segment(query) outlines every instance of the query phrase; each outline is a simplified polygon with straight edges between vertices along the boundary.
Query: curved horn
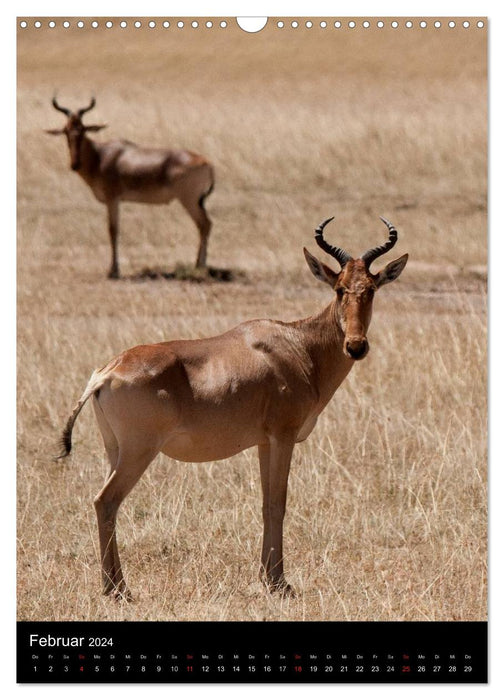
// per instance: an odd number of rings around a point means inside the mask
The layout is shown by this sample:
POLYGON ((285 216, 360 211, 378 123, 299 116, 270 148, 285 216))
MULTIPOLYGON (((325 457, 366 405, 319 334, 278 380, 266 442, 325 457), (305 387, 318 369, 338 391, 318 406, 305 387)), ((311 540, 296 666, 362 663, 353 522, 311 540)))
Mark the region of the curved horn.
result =
POLYGON ((80 119, 87 112, 91 110, 95 105, 96 104, 95 99, 94 97, 93 97, 88 107, 82 108, 77 111, 77 115, 80 119))
POLYGON ((389 240, 383 245, 370 249, 360 256, 365 263, 368 269, 370 265, 374 260, 388 251, 396 244, 398 235, 397 231, 393 225, 389 221, 382 217, 379 218, 387 225, 389 232, 389 240))
POLYGON ((71 116, 71 112, 70 110, 66 108, 61 106, 57 103, 56 96, 54 96, 52 100, 53 107, 57 110, 63 113, 67 116, 71 116))
POLYGON ((336 259, 342 267, 349 261, 353 259, 347 252, 340 248, 332 246, 325 241, 323 237, 323 228, 335 218, 331 217, 319 225, 315 232, 315 238, 318 245, 327 253, 336 259))

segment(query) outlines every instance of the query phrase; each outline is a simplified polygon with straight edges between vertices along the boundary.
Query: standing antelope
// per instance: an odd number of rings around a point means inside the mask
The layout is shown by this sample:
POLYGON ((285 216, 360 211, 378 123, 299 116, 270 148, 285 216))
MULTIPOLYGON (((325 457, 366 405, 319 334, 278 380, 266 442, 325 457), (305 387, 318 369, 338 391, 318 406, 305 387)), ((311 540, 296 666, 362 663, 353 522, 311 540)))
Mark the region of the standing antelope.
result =
POLYGON ((214 177, 212 166, 207 160, 191 151, 140 147, 126 140, 118 140, 98 143, 89 138, 86 132, 98 132, 106 125, 83 125, 82 116, 95 106, 95 99, 86 107, 73 112, 62 106, 53 98, 52 103, 55 109, 69 117, 63 129, 46 130, 48 134, 56 135, 65 134, 68 141, 71 168, 79 174, 92 190, 96 199, 107 206, 109 232, 112 251, 112 260, 108 278, 119 278, 118 246, 119 224, 119 201, 129 201, 152 204, 165 204, 177 198, 198 227, 200 238, 200 243, 195 267, 206 267, 207 245, 211 227, 211 222, 205 210, 205 199, 213 189, 214 177))
POLYGON ((369 348, 366 334, 371 318, 373 295, 378 288, 396 279, 405 267, 408 255, 403 255, 374 275, 369 269, 372 262, 393 247, 397 240, 396 229, 383 218, 389 229, 389 241, 354 259, 343 250, 329 245, 323 238, 323 230, 329 219, 316 230, 315 237, 319 246, 339 262, 341 269, 336 272, 303 249, 308 265, 316 278, 329 285, 336 292, 333 300, 322 312, 309 318, 289 323, 271 320, 250 320, 221 335, 205 339, 182 340, 139 346, 127 350, 93 373, 63 432, 61 458, 70 454, 73 425, 85 402, 92 396, 96 416, 111 466, 107 481, 94 500, 98 523, 104 593, 130 598, 121 568, 115 534, 116 516, 121 503, 159 451, 179 461, 202 462, 228 458, 254 445, 258 445, 263 501, 264 533, 262 551, 261 577, 270 589, 289 595, 293 591, 284 578, 282 549, 283 527, 290 462, 295 443, 305 440, 313 429, 320 414, 356 361, 365 358, 369 348))

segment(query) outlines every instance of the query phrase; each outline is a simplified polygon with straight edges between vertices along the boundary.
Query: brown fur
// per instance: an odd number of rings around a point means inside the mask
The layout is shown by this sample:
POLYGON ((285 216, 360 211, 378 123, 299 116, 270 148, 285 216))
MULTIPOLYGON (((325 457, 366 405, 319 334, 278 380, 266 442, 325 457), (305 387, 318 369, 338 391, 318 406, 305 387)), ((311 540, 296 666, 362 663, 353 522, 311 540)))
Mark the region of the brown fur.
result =
POLYGON ((366 334, 371 317, 372 291, 398 276, 406 263, 407 255, 389 264, 382 273, 373 276, 359 260, 348 262, 338 274, 304 250, 312 273, 338 291, 330 305, 317 315, 292 323, 269 320, 248 321, 221 335, 209 338, 142 345, 125 351, 92 376, 67 425, 64 438, 69 446, 73 423, 87 399, 94 394, 94 409, 110 462, 109 478, 95 500, 100 540, 104 592, 130 598, 121 568, 116 540, 115 526, 118 507, 159 452, 181 461, 202 462, 226 458, 254 445, 258 446, 262 485, 264 530, 261 563, 261 576, 270 588, 289 595, 293 591, 284 578, 283 557, 283 528, 290 463, 295 443, 305 440, 314 428, 318 417, 352 367, 355 359, 363 359, 368 349, 366 334))
POLYGON ((52 135, 65 134, 68 142, 71 168, 78 173, 91 189, 96 199, 106 205, 108 213, 108 225, 112 254, 111 266, 108 274, 109 278, 119 278, 118 244, 119 230, 119 202, 124 201, 153 204, 163 204, 178 199, 195 223, 201 236, 195 267, 202 268, 206 266, 207 248, 211 224, 203 203, 214 187, 214 173, 212 165, 204 157, 187 150, 144 148, 124 139, 99 143, 89 138, 87 133, 101 130, 104 125, 83 125, 81 110, 75 113, 60 107, 53 101, 55 108, 66 113, 68 118, 64 129, 46 131, 52 135))

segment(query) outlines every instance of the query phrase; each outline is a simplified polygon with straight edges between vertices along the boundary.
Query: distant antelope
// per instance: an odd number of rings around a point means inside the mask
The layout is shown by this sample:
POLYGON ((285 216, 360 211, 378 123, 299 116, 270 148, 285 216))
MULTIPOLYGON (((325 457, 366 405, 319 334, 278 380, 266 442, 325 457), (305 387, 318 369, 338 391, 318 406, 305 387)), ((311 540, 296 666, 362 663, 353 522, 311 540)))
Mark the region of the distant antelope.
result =
POLYGON ((95 499, 99 533, 104 593, 130 598, 121 568, 115 534, 116 516, 121 503, 159 452, 184 462, 204 462, 228 458, 254 445, 258 445, 263 501, 264 532, 260 575, 270 589, 289 595, 293 591, 284 578, 282 545, 287 486, 291 457, 295 443, 305 440, 314 428, 318 417, 354 364, 365 357, 369 348, 366 334, 371 318, 373 295, 378 288, 396 279, 405 267, 408 255, 403 255, 374 275, 369 269, 372 262, 393 247, 397 239, 396 229, 383 218, 389 229, 389 241, 354 259, 342 249, 330 245, 323 239, 323 229, 332 218, 319 225, 315 235, 318 245, 337 260, 341 268, 337 273, 304 249, 308 266, 317 279, 329 285, 336 292, 333 300, 322 312, 306 319, 288 323, 271 320, 250 320, 221 335, 205 339, 182 340, 139 346, 127 350, 93 373, 63 432, 61 458, 70 454, 73 425, 84 404, 92 396, 96 416, 111 466, 106 483, 95 499))
POLYGON ((97 200, 107 205, 109 233, 112 251, 112 260, 108 278, 119 278, 118 246, 119 226, 119 202, 126 201, 153 204, 165 204, 177 198, 198 227, 200 238, 200 243, 195 267, 205 267, 211 222, 205 210, 205 199, 213 189, 214 177, 212 165, 203 157, 187 150, 144 148, 123 139, 98 143, 87 137, 87 133, 102 130, 107 125, 83 125, 82 116, 95 106, 95 99, 86 107, 73 112, 61 106, 54 97, 52 103, 55 109, 69 117, 64 128, 47 130, 49 134, 56 135, 65 134, 68 140, 71 168, 78 173, 89 186, 97 200))

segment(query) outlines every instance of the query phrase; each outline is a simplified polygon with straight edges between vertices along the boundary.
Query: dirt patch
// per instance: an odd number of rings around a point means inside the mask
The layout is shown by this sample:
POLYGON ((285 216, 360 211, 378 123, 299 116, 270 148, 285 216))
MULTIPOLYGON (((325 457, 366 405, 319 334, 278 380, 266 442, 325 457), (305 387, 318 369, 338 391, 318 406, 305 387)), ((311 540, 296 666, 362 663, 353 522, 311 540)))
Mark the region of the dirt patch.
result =
POLYGON ((206 268, 197 268, 180 264, 176 266, 173 270, 164 269, 159 267, 144 267, 140 272, 130 275, 125 278, 134 281, 157 280, 168 280, 185 281, 201 283, 208 282, 222 282, 247 281, 246 273, 237 269, 208 267, 206 268))

